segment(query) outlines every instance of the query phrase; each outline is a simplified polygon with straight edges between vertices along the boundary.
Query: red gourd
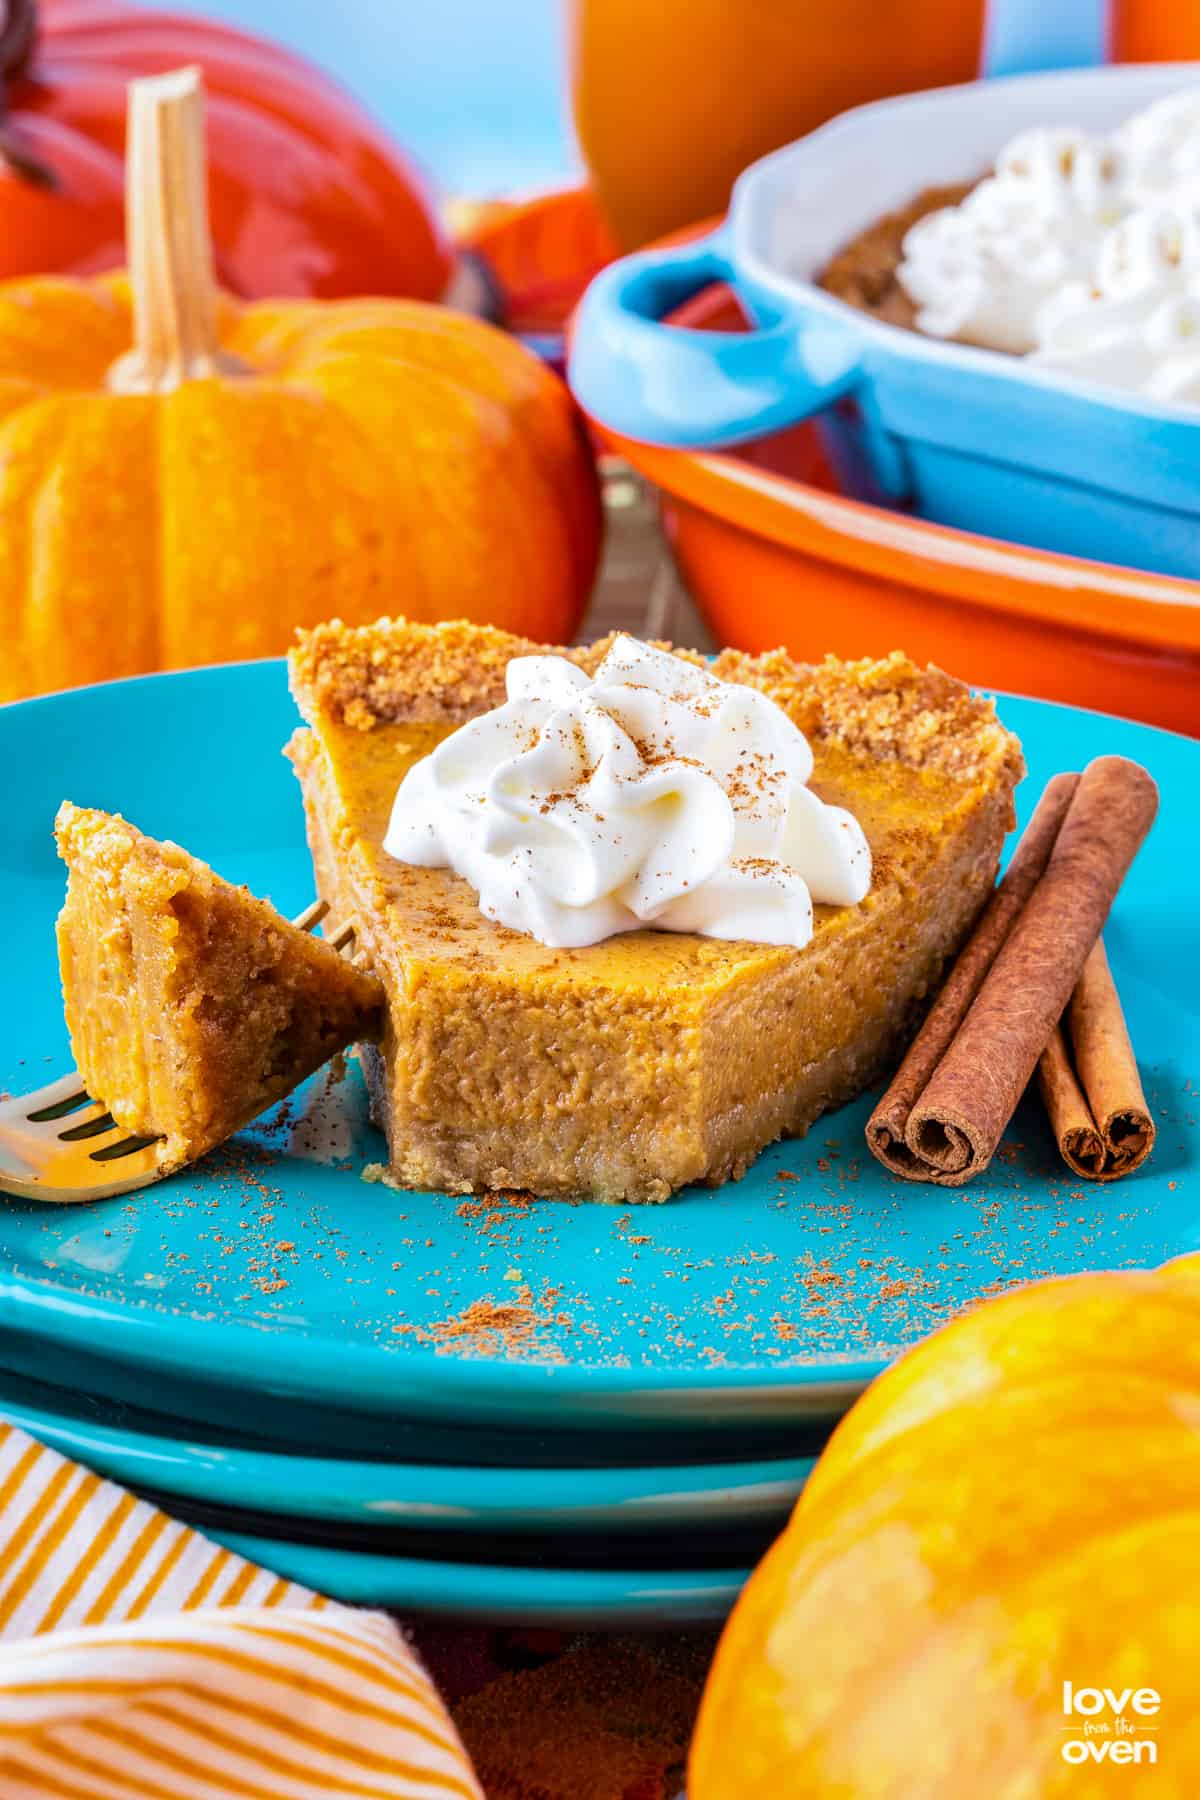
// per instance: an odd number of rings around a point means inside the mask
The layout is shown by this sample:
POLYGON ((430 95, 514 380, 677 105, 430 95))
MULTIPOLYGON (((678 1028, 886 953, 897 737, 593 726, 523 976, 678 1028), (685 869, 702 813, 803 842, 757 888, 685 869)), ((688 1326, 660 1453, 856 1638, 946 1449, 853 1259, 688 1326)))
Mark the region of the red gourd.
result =
POLYGON ((416 177, 392 142, 345 93, 300 57, 224 24, 99 0, 7 0, 0 21, 0 279, 53 272, 89 276, 124 261, 123 183, 126 91, 130 79, 192 64, 202 68, 208 96, 209 197, 218 281, 238 297, 400 295, 441 299, 452 267, 448 247, 416 177))

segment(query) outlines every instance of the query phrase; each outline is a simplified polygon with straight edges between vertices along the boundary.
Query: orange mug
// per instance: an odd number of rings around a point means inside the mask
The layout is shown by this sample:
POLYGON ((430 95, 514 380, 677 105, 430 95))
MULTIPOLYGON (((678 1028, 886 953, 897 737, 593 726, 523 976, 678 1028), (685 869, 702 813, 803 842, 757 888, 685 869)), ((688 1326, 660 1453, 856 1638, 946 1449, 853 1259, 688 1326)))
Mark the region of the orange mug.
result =
POLYGON ((898 93, 972 79, 982 66, 997 74, 1096 62, 1182 61, 1200 55, 1200 0, 990 0, 802 0, 572 0, 572 95, 577 131, 601 209, 621 248, 630 249, 725 209, 733 179, 745 166, 851 106, 898 93))
POLYGON ((725 208, 733 178, 749 163, 849 107, 889 95, 971 79, 979 67, 986 0, 721 0, 572 0, 572 90, 577 132, 601 209, 621 248, 630 249, 725 208))

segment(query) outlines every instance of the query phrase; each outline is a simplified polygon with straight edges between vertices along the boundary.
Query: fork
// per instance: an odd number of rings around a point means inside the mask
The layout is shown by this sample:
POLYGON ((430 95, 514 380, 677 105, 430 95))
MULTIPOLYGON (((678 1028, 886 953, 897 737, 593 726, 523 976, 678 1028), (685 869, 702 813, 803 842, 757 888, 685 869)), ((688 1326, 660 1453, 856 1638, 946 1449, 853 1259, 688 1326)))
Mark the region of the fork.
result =
MULTIPOLYGON (((141 1189, 163 1178, 154 1148, 159 1138, 126 1134, 113 1118, 104 1101, 90 1095, 77 1071, 28 1094, 0 1101, 0 1193, 50 1204, 71 1204, 115 1196, 141 1189)), ((310 932, 328 915, 328 903, 317 899, 291 922, 301 930, 310 932)), ((353 926, 347 923, 325 939, 337 951, 344 949, 354 936, 353 926)))

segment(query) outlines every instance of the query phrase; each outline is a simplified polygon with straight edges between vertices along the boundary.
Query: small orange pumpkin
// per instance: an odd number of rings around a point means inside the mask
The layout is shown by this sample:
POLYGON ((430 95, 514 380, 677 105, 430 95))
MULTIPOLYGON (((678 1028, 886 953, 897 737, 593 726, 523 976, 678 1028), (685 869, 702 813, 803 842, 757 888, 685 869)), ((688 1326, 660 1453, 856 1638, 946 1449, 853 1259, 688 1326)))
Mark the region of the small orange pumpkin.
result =
POLYGON ((360 622, 397 609, 417 619, 471 617, 549 641, 570 640, 594 576, 601 518, 594 465, 565 387, 527 350, 491 326, 420 302, 386 299, 266 302, 241 307, 215 293, 205 204, 201 90, 194 70, 132 84, 130 126, 129 275, 84 282, 52 277, 0 285, 0 639, 0 700, 141 671, 281 653, 295 628, 336 616, 360 622))
POLYGON ((927 1339, 870 1389, 837 1431, 783 1534, 748 1584, 724 1633, 703 1701, 691 1758, 688 1800, 911 1800, 1062 1800, 1134 1794, 1181 1800, 1200 1792, 1200 1262, 1192 1255, 1157 1272, 1089 1275, 1033 1284, 991 1302, 927 1339))

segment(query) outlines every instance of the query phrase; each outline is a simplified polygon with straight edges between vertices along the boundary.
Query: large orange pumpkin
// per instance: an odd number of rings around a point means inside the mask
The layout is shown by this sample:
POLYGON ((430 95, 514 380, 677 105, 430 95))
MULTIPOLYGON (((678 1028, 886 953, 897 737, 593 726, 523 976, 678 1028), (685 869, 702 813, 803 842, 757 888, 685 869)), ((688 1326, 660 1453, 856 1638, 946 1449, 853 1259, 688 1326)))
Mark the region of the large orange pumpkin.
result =
POLYGON ((593 462, 565 387, 520 345, 488 325, 416 301, 268 302, 242 308, 215 295, 205 222, 200 97, 195 82, 165 77, 139 84, 131 137, 130 284, 119 276, 84 282, 50 279, 0 285, 0 699, 146 670, 273 654, 286 648, 294 627, 336 616, 360 622, 396 609, 421 620, 466 616, 556 642, 571 638, 590 587, 598 549, 599 503, 593 462))
POLYGON ((1192 1800, 1200 1786, 1200 1256, 1152 1272, 1089 1275, 1030 1285, 985 1305, 927 1340, 872 1386, 835 1434, 786 1530, 749 1583, 724 1633, 705 1695, 692 1751, 688 1800, 1082 1800, 1106 1794, 1192 1800))
POLYGON ((345 93, 304 60, 273 44, 205 18, 145 10, 118 0, 6 0, 0 10, 0 279, 52 272, 91 275, 122 261, 126 90, 128 81, 194 63, 202 67, 211 99, 209 126, 212 210, 218 279, 241 296, 351 296, 368 291, 439 300, 452 273, 449 249, 420 181, 398 149, 345 93))

